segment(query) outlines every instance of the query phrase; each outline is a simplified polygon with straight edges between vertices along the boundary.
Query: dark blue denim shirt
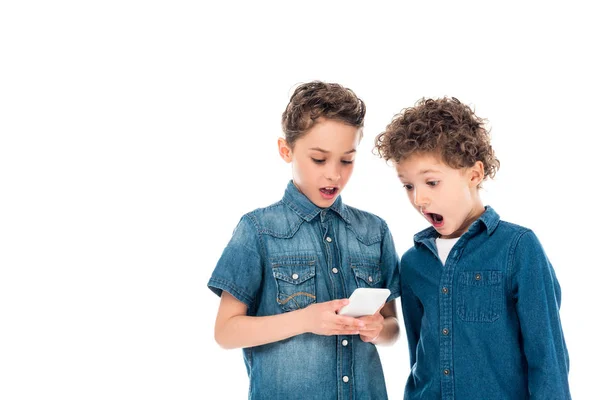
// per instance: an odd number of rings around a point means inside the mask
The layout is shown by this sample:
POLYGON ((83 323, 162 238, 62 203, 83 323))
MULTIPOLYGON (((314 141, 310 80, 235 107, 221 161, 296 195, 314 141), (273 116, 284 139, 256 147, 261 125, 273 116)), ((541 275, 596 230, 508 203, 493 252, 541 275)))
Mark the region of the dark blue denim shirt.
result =
POLYGON ((463 399, 476 400, 537 399, 541 400, 570 399, 568 380, 569 361, 559 315, 561 291, 553 269, 538 239, 531 230, 500 220, 498 214, 489 206, 486 211, 460 238, 451 251, 444 266, 438 257, 435 239, 440 235, 431 227, 415 235, 415 245, 404 254, 401 261, 401 273, 402 307, 409 347, 411 371, 405 390, 405 399, 463 399))
MULTIPOLYGON (((346 298, 358 287, 387 287, 392 291, 388 301, 400 296, 398 259, 387 224, 375 215, 344 205, 339 197, 329 209, 318 208, 290 182, 282 200, 268 207, 255 210, 242 217, 219 261, 207 285, 219 296, 223 289, 248 306, 247 314, 251 316, 275 315, 303 308, 313 303, 346 298)), ((311 399, 328 400, 351 399, 386 399, 387 395, 382 366, 375 345, 363 342, 358 335, 325 336, 306 333, 277 342, 251 348, 245 348, 243 352, 250 381, 249 399, 311 399)))

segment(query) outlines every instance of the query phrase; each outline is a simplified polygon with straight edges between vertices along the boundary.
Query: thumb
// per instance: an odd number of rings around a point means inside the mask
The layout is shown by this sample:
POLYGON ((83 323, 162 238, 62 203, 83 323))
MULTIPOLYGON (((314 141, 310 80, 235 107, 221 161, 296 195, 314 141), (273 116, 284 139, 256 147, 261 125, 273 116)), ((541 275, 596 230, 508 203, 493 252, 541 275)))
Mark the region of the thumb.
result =
POLYGON ((335 300, 331 301, 331 305, 333 310, 337 312, 338 311, 343 307, 348 304, 349 304, 349 300, 347 299, 337 299, 339 300, 335 300))

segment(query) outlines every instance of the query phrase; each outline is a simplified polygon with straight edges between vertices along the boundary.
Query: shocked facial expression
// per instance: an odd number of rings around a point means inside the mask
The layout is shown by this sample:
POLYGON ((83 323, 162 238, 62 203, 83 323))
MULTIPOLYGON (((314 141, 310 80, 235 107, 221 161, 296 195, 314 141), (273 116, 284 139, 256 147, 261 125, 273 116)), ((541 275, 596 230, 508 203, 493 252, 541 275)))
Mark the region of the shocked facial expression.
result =
POLYGON ((293 148, 289 146, 285 140, 281 138, 278 143, 281 157, 287 162, 292 164, 293 180, 296 187, 312 202, 319 207, 326 208, 332 205, 346 185, 353 171, 356 151, 360 138, 360 129, 335 120, 325 119, 320 119, 311 129, 300 138, 295 141, 293 148))
POLYGON ((421 213, 443 238, 455 238, 463 234, 468 228, 485 210, 481 201, 477 187, 483 177, 483 165, 479 161, 473 167, 457 169, 450 167, 434 154, 416 154, 396 164, 396 169, 410 201, 414 208, 421 213))

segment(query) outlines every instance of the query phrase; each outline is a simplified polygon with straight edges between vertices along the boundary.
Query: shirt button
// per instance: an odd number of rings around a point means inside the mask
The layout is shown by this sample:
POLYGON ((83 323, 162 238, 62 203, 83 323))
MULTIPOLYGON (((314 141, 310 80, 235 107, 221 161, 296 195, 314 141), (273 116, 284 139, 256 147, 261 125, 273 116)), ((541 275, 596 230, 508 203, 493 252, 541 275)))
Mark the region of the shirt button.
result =
POLYGON ((442 293, 447 294, 448 294, 448 290, 449 292, 448 288, 444 287, 442 289, 442 293))
POLYGON ((448 375, 450 374, 450 370, 448 369, 444 369, 443 371, 444 375, 448 375))
POLYGON ((332 271, 335 275, 336 274, 338 273, 338 269, 334 267, 333 269, 332 267, 332 271))
POLYGON ((343 379, 343 382, 347 383, 349 381, 349 377, 347 376, 343 376, 342 381, 343 379))
POLYGON ((373 280, 371 276, 369 276, 368 279, 369 282, 373 282, 373 280))
POLYGON ((443 335, 447 335, 449 334, 449 330, 446 328, 445 327, 442 331, 443 335))
POLYGON ((481 274, 477 273, 475 276, 476 281, 477 280, 481 280, 481 274))
POLYGON ((332 241, 331 237, 326 237, 326 239, 325 240, 330 243, 332 242, 332 241))
POLYGON ((344 339, 343 341, 342 339, 342 346, 344 346, 344 347, 348 345, 348 340, 344 339))
POLYGON ((294 280, 298 279, 299 275, 295 273, 292 275, 292 277, 294 280))

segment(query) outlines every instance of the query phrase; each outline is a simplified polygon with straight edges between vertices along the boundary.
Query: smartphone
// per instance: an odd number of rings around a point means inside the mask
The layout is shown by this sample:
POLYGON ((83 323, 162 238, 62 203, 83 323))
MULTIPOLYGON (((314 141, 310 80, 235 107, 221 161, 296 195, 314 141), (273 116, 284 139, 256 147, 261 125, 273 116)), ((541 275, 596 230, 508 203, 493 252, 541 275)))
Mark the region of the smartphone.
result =
POLYGON ((372 315, 384 304, 391 293, 389 289, 381 288, 356 288, 349 298, 350 303, 339 310, 338 314, 341 315, 353 317, 359 317, 368 315, 372 315))

